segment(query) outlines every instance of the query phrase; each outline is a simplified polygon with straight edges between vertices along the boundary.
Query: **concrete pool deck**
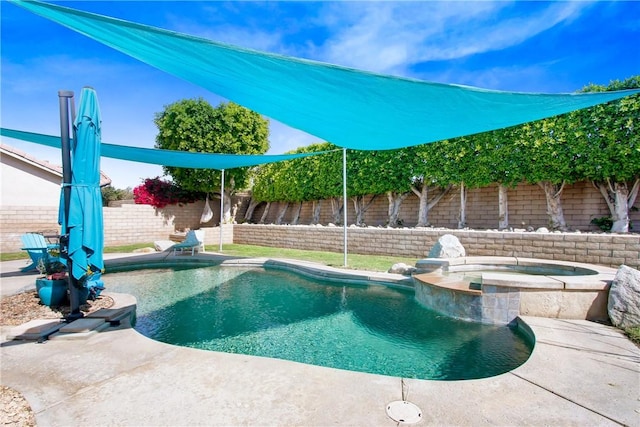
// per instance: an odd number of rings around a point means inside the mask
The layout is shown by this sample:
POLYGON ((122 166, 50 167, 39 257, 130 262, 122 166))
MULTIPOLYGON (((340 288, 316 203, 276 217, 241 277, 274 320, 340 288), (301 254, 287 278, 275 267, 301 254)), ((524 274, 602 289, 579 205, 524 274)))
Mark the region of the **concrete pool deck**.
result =
MULTIPOLYGON (((3 327, 0 333, 0 383, 22 392, 35 412, 38 425, 144 426, 211 425, 397 426, 386 414, 385 409, 390 402, 405 399, 422 409, 422 425, 476 426, 481 425, 574 425, 578 426, 613 425, 640 426, 640 350, 615 328, 586 321, 522 317, 536 336, 536 345, 529 360, 514 371, 488 379, 449 382, 405 379, 326 368, 267 358, 212 352, 173 346, 153 341, 124 326, 110 328, 83 340, 50 340, 41 344, 27 341, 6 341, 9 328, 3 327)), ((24 261, 0 262, 2 296, 33 288, 35 275, 18 272, 24 261)), ((107 254, 111 262, 125 257, 121 254, 107 254)))

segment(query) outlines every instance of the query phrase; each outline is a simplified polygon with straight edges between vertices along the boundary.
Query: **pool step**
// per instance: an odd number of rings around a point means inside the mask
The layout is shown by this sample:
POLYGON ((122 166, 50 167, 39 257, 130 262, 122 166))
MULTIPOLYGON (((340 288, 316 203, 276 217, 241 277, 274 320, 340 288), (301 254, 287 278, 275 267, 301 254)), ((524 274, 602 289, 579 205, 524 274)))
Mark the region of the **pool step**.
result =
POLYGON ((110 327, 111 325, 100 318, 92 318, 84 317, 86 318, 81 318, 67 324, 61 328, 57 333, 53 334, 49 337, 50 340, 71 339, 76 340, 81 339, 85 339, 98 333, 110 327))
POLYGON ((35 319, 21 325, 11 328, 6 335, 6 339, 10 340, 43 341, 56 332, 66 324, 59 319, 35 319))
POLYGON ((421 274, 417 274, 412 277, 422 282, 438 287, 457 291, 477 295, 481 295, 481 285, 477 283, 472 283, 468 280, 461 280, 458 278, 454 278, 443 275, 439 273, 425 273, 421 274))

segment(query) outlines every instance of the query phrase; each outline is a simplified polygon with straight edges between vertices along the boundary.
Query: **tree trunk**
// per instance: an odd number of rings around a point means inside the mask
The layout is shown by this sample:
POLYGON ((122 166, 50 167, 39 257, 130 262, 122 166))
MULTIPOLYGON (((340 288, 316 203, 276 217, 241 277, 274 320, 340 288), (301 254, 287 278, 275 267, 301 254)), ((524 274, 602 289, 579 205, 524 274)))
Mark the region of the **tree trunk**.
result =
POLYGON ((223 206, 223 215, 222 220, 221 218, 222 223, 231 223, 235 221, 235 218, 232 217, 231 210, 231 198, 235 191, 235 181, 232 176, 228 181, 228 183, 223 190, 224 201, 223 206))
POLYGON ((419 199, 418 222, 415 227, 425 227, 429 226, 428 219, 428 209, 427 205, 428 197, 428 186, 422 184, 422 188, 419 190, 413 186, 411 188, 415 195, 416 194, 419 199))
POLYGON ((362 226, 366 225, 364 222, 364 215, 375 199, 377 195, 373 195, 369 201, 365 204, 365 196, 360 196, 352 197, 353 202, 356 215, 355 225, 362 226))
POLYGON ((271 202, 267 202, 265 208, 265 209, 259 221, 259 224, 264 224, 269 213, 271 202))
POLYGON ((259 206, 261 202, 256 201, 252 198, 251 197, 249 205, 246 212, 245 213, 244 218, 246 222, 251 222, 255 209, 259 206))
POLYGON ((611 232, 628 233, 629 229, 629 207, 634 205, 640 186, 640 178, 636 178, 630 191, 627 182, 613 182, 609 181, 603 182, 594 182, 594 184, 599 190, 607 203, 611 214, 612 224, 611 232))
POLYGON ((315 200, 317 201, 313 201, 313 211, 311 224, 315 225, 319 223, 320 222, 321 204, 322 200, 315 200))
POLYGON ((564 216, 561 200, 561 193, 565 185, 564 181, 560 184, 554 184, 548 181, 542 181, 537 184, 544 190, 546 199, 547 213, 549 216, 549 225, 550 229, 555 230, 566 231, 567 227, 564 216))
POLYGON ((231 194, 232 196, 231 190, 224 189, 224 193, 223 214, 223 223, 229 223, 233 222, 234 218, 232 218, 231 211, 231 194))
POLYGON ((500 184, 498 188, 499 218, 498 228, 501 230, 505 229, 509 227, 508 214, 508 202, 507 187, 501 184, 500 184))
POLYGON ((440 192, 430 201, 428 199, 428 186, 423 185, 421 189, 419 190, 414 186, 411 187, 412 191, 418 196, 419 202, 418 223, 415 227, 424 227, 429 226, 428 219, 428 213, 451 189, 453 185, 449 185, 445 188, 440 188, 440 192))
POLYGON ((357 196, 352 198, 353 204, 354 204, 355 216, 355 225, 357 226, 361 226, 363 221, 364 214, 364 210, 362 206, 363 202, 363 196, 357 196))
POLYGON ((281 225, 284 219, 287 210, 289 206, 289 202, 283 202, 283 203, 280 207, 280 208, 276 217, 275 224, 277 225, 281 225))
POLYGON ((333 223, 337 225, 341 225, 342 223, 342 214, 344 207, 344 205, 341 198, 331 198, 332 215, 333 223))
POLYGON ((236 222, 237 213, 239 208, 239 201, 236 200, 236 201, 231 208, 231 222, 235 224, 236 222))
POLYGON ((458 229, 462 229, 466 227, 466 216, 467 188, 463 181, 460 185, 460 206, 458 224, 458 229))
POLYGON ((401 193, 391 191, 387 192, 388 202, 388 208, 387 227, 395 227, 401 225, 399 222, 399 210, 402 203, 410 193, 409 192, 401 193))
POLYGON ((300 214, 302 209, 303 203, 304 202, 299 202, 297 205, 296 209, 294 211, 293 217, 291 223, 293 225, 297 225, 299 222, 300 214))

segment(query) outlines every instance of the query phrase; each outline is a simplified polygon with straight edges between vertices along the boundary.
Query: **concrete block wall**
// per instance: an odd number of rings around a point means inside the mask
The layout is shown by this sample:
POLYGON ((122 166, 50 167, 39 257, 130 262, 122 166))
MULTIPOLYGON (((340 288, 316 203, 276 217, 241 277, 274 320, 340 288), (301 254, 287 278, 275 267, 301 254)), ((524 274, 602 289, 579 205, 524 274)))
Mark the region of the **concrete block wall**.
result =
MULTIPOLYGON (((454 230, 435 230, 427 228, 407 228, 399 229, 370 227, 366 228, 348 227, 348 253, 379 255, 394 255, 412 258, 424 258, 440 236, 444 234, 452 234, 458 237, 465 248, 468 256, 502 256, 536 258, 591 263, 616 268, 624 264, 636 269, 640 268, 640 235, 561 233, 540 233, 454 230)), ((343 252, 343 229, 338 227, 254 225, 247 224, 234 225, 234 243, 308 250, 343 252)))
MULTIPOLYGON (((158 240, 168 240, 170 233, 187 229, 197 229, 203 227, 211 227, 219 222, 219 201, 209 202, 214 214, 213 220, 201 225, 200 220, 204 207, 204 201, 182 205, 172 205, 162 209, 156 209, 152 206, 120 203, 112 207, 103 208, 105 246, 114 246, 141 243, 148 243, 158 240)), ((58 207, 18 206, 1 206, 0 211, 0 251, 5 252, 19 252, 22 245, 20 239, 21 235, 28 232, 47 232, 58 235, 60 228, 58 224, 58 207)), ((223 232, 224 241, 228 243, 233 241, 233 229, 230 225, 223 232)), ((208 234, 219 236, 217 231, 208 234)))
POLYGON ((167 240, 169 235, 174 231, 175 227, 173 214, 162 210, 157 210, 151 206, 147 205, 126 204, 119 207, 107 207, 103 208, 105 246, 115 246, 147 242, 152 242, 156 240, 167 240))
POLYGON ((20 239, 22 234, 30 232, 49 232, 56 235, 59 231, 59 226, 57 222, 58 216, 58 208, 49 206, 0 206, 0 251, 5 252, 19 252, 22 245, 20 239))
MULTIPOLYGON (((210 246, 210 245, 214 246, 219 245, 220 241, 220 227, 218 226, 216 227, 201 227, 201 229, 205 231, 205 237, 204 241, 205 245, 210 246)), ((222 230, 222 238, 223 244, 229 244, 233 243, 234 229, 234 225, 230 224, 224 224, 222 230)))
MULTIPOLYGON (((609 216, 609 212, 605 201, 597 189, 589 182, 579 182, 565 186, 561 198, 566 221, 569 228, 573 230, 590 231, 598 231, 598 228, 589 222, 594 218, 609 216)), ((548 227, 549 220, 546 211, 546 202, 544 192, 538 185, 522 184, 508 189, 509 226, 515 228, 538 227, 548 227)), ((486 187, 467 190, 467 227, 477 229, 495 229, 498 225, 498 193, 497 184, 486 187)), ((460 201, 459 188, 449 192, 428 214, 428 222, 435 227, 457 228, 458 224, 460 201)), ((378 195, 365 214, 364 221, 368 226, 384 225, 387 217, 388 203, 386 195, 378 195)), ((412 192, 401 205, 399 217, 404 226, 412 227, 417 224, 419 199, 412 192)), ((331 217, 331 201, 322 200, 320 222, 325 225, 333 221, 331 217)), ((305 202, 302 209, 299 224, 310 224, 312 216, 312 202, 305 202)), ((280 203, 272 203, 265 223, 274 223, 280 206, 280 203)), ((630 217, 633 227, 640 230, 640 210, 631 210, 630 217)), ((353 202, 349 200, 347 206, 347 223, 352 224, 355 220, 355 212, 353 202)), ((258 223, 266 206, 263 204, 255 210, 251 222, 258 223)), ((291 204, 285 216, 284 223, 291 223, 295 205, 291 204)), ((635 207, 640 209, 640 198, 637 199, 635 207)))

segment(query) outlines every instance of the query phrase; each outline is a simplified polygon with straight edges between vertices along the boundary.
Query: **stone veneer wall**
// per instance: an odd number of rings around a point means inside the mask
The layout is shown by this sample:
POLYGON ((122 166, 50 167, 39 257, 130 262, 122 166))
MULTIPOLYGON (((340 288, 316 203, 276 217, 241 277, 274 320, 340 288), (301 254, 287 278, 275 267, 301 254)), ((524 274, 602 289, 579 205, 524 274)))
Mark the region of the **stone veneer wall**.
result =
MULTIPOLYGON (((547 259, 597 264, 616 268, 624 264, 636 269, 640 268, 640 235, 559 233, 509 232, 461 230, 440 230, 425 228, 407 228, 399 229, 370 227, 366 228, 348 227, 348 253, 379 255, 393 255, 407 257, 424 258, 440 236, 444 234, 452 234, 458 237, 466 249, 468 256, 503 256, 547 259)), ((339 227, 255 225, 242 224, 234 226, 234 243, 287 248, 339 252, 343 252, 343 229, 339 227)))

